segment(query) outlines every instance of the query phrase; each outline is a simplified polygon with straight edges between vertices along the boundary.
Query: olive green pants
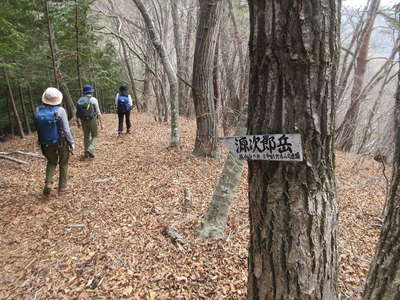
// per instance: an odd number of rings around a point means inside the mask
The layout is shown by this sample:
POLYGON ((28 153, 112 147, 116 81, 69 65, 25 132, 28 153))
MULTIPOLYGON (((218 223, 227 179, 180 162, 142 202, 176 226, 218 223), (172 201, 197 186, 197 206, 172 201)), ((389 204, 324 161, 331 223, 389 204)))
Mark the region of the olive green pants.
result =
POLYGON ((97 117, 95 117, 89 120, 81 120, 84 137, 84 146, 85 152, 88 151, 94 154, 94 150, 97 143, 98 135, 98 122, 97 117))
POLYGON ((60 171, 59 179, 59 183, 58 188, 67 187, 67 180, 69 153, 68 145, 66 141, 64 141, 60 144, 46 147, 45 146, 41 146, 43 155, 47 158, 46 177, 46 184, 51 184, 56 170, 57 164, 59 164, 59 173, 60 171))

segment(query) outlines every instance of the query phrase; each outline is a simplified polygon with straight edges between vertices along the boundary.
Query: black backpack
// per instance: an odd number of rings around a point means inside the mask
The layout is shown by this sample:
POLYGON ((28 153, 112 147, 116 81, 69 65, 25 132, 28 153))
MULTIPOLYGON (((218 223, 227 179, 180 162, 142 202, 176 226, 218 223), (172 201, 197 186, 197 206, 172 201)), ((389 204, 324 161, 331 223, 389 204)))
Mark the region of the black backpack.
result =
POLYGON ((85 120, 89 120, 96 116, 96 114, 97 114, 94 106, 90 101, 91 97, 86 96, 82 96, 84 97, 79 98, 76 105, 77 109, 76 116, 81 119, 85 120))

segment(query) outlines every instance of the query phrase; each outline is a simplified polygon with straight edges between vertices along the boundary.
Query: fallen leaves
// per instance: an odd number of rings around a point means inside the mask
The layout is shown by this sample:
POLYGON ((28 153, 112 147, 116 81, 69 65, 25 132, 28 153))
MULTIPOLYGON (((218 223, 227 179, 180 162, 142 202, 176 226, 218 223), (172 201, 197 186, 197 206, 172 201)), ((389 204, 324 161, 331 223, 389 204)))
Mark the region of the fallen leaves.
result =
MULTIPOLYGON (((224 239, 217 241, 198 240, 196 234, 201 218, 206 211, 223 164, 223 159, 200 158, 192 155, 195 132, 195 122, 181 119, 183 147, 168 150, 169 140, 168 124, 155 123, 151 114, 134 114, 134 133, 117 139, 115 119, 110 115, 104 115, 106 127, 101 133, 94 161, 83 160, 78 156, 82 149, 82 135, 80 130, 72 128, 78 144, 71 161, 69 173, 71 193, 61 196, 52 195, 46 202, 40 196, 43 185, 45 162, 32 157, 24 157, 29 164, 21 166, 5 160, 0 162, 0 298, 89 299, 245 299, 247 291, 247 248, 249 236, 246 169, 239 186, 224 239), (162 235, 166 228, 173 228, 179 238, 174 244, 169 237, 162 235), (185 190, 190 192, 190 206, 185 207, 185 190)), ((379 233, 379 220, 382 209, 386 184, 379 170, 380 164, 367 159, 360 163, 357 155, 337 153, 337 167, 338 197, 340 209, 338 242, 340 271, 339 284, 341 293, 357 300, 365 279, 379 233)), ((34 146, 36 137, 32 135, 23 140, 16 139, 0 144, 0 151, 9 152, 16 150, 40 153, 39 147, 34 146)))

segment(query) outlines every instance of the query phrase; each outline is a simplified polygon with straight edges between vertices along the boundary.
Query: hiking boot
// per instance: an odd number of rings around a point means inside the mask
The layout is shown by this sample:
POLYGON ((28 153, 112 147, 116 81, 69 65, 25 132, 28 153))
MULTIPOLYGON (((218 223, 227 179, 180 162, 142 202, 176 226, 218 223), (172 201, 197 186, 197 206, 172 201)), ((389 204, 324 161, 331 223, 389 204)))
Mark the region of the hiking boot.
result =
POLYGON ((86 155, 87 153, 88 157, 93 158, 95 158, 95 155, 90 151, 86 151, 86 155))
POLYGON ((43 190, 43 195, 48 196, 50 195, 51 191, 51 190, 50 186, 46 185, 45 186, 43 190))
POLYGON ((64 194, 69 192, 70 191, 68 187, 60 187, 58 193, 60 194, 64 194))

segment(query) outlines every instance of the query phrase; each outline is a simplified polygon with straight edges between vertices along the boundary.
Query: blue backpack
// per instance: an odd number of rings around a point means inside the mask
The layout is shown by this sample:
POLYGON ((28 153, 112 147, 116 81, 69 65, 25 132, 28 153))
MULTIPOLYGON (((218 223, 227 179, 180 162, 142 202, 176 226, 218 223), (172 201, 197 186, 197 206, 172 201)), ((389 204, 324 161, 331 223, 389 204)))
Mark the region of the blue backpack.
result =
POLYGON ((91 97, 86 96, 82 96, 84 97, 79 98, 77 102, 76 108, 77 108, 76 116, 81 119, 86 120, 92 119, 97 114, 93 104, 92 105, 90 101, 91 97))
POLYGON ((36 112, 34 116, 34 122, 38 135, 39 143, 44 146, 50 146, 58 144, 61 142, 61 136, 60 132, 61 124, 61 119, 57 117, 56 111, 58 110, 59 106, 49 106, 41 105, 37 107, 36 112))
POLYGON ((119 114, 123 114, 128 113, 131 111, 132 107, 129 102, 129 97, 124 95, 119 94, 118 98, 117 113, 119 114))

